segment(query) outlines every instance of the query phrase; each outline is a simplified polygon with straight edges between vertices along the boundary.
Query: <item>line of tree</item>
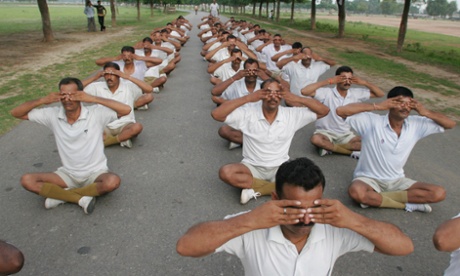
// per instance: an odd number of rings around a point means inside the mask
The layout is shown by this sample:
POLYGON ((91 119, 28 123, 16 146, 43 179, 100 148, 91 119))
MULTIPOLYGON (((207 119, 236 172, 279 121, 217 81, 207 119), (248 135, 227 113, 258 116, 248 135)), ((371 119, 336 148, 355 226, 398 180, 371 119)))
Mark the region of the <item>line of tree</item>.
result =
MULTIPOLYGON (((411 2, 416 0, 405 0, 403 4, 399 4, 394 0, 361 0, 355 0, 350 2, 345 0, 335 0, 335 3, 323 1, 317 6, 315 0, 221 0, 217 1, 224 13, 227 7, 231 7, 233 13, 245 13, 246 6, 252 6, 252 15, 256 17, 256 9, 259 17, 268 17, 270 9, 274 11, 274 21, 278 23, 280 19, 281 1, 284 5, 289 5, 291 11, 290 18, 292 23, 294 17, 296 4, 302 7, 310 6, 310 26, 307 26, 312 30, 316 30, 316 9, 319 8, 338 12, 338 38, 344 37, 345 32, 346 10, 361 13, 401 14, 401 20, 396 48, 397 52, 401 52, 402 50, 407 29, 407 24, 409 13, 417 13, 411 2), (265 13, 263 16, 262 11, 265 6, 265 13)), ((427 11, 428 15, 447 17, 457 10, 456 1, 448 3, 447 0, 428 0, 427 11)), ((49 42, 54 40, 48 8, 46 0, 36 0, 41 14, 45 42, 49 42)), ((153 16, 153 9, 155 4, 161 4, 166 8, 167 5, 183 4, 193 5, 210 4, 213 0, 142 0, 142 3, 150 6, 151 10, 151 16, 153 16)), ((110 8, 111 12, 112 26, 116 26, 116 12, 114 0, 110 0, 110 8)), ((135 4, 137 8, 137 19, 140 20, 140 12, 141 0, 127 0, 126 2, 135 4)))

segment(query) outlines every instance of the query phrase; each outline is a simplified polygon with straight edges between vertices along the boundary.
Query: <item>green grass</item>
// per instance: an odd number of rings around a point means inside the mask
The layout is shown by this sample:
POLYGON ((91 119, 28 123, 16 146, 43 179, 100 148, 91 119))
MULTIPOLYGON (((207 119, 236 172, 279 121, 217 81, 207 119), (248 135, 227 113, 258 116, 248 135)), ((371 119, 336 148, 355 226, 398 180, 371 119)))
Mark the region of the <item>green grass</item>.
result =
MULTIPOLYGON (((83 79, 99 68, 94 63, 95 58, 106 56, 112 56, 118 54, 121 47, 125 45, 134 45, 133 41, 137 41, 148 35, 153 28, 164 25, 179 15, 179 13, 165 15, 156 10, 153 18, 150 18, 150 9, 142 9, 141 16, 141 21, 137 21, 137 12, 135 8, 119 7, 119 16, 117 16, 117 26, 133 26, 134 30, 128 35, 119 40, 109 41, 105 44, 78 54, 72 57, 68 61, 43 68, 32 74, 25 74, 12 81, 7 82, 0 87, 0 101, 0 135, 6 133, 20 121, 12 117, 8 112, 14 107, 26 101, 40 97, 57 90, 57 84, 64 76, 72 76, 83 79)), ((36 30, 36 23, 30 24, 33 20, 34 9, 38 14, 38 8, 34 6, 18 6, 14 10, 11 5, 7 5, 8 11, 3 10, 4 5, 0 5, 0 35, 10 34, 10 27, 15 33, 28 32, 41 32, 41 29, 36 30), (6 15, 17 18, 19 14, 24 14, 24 21, 19 20, 15 22, 25 22, 12 25, 7 19, 9 27, 3 27, 6 15), (8 30, 3 33, 3 28, 8 30)), ((69 32, 86 30, 86 19, 83 13, 82 7, 65 6, 59 7, 60 14, 52 16, 52 25, 54 30, 69 32), (81 26, 76 27, 79 23, 81 26)), ((6 67, 5 70, 0 70, 0 76, 11 76, 15 72, 9 72, 6 67)), ((51 6, 50 13, 54 13, 52 8, 59 8, 51 6)))

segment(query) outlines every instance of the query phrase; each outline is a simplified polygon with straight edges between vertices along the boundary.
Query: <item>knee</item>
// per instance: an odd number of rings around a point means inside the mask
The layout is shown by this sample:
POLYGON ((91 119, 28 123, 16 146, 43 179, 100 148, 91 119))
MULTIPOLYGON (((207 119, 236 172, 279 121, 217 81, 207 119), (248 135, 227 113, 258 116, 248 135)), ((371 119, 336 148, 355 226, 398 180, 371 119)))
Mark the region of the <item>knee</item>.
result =
POLYGON ((219 136, 225 139, 227 139, 228 135, 228 132, 224 126, 223 126, 219 128, 218 132, 219 136))
POLYGON ((148 103, 153 102, 154 98, 154 97, 152 93, 147 93, 149 94, 144 94, 145 101, 148 103))
POLYGON ((231 175, 232 175, 232 171, 228 165, 223 165, 219 170, 219 176, 221 180, 227 183, 231 182, 230 181, 231 175))
POLYGON ((26 174, 22 176, 20 182, 24 189, 29 190, 33 190, 34 185, 36 181, 35 177, 31 174, 26 174))
POLYGON ((320 145, 321 143, 321 138, 317 135, 313 135, 310 139, 311 144, 315 145, 316 146, 320 145))
POLYGON ((121 181, 121 180, 118 175, 112 174, 110 174, 107 178, 104 184, 104 193, 107 193, 115 190, 119 188, 121 181))
POLYGON ((167 78, 163 76, 164 77, 160 77, 159 80, 160 85, 163 85, 165 82, 166 84, 167 78))
POLYGON ((348 193, 351 198, 356 201, 361 203, 364 202, 364 193, 359 189, 356 186, 352 185, 351 185, 348 190, 348 193))
POLYGON ((10 273, 13 274, 19 272, 22 268, 24 264, 24 257, 22 252, 17 249, 13 253, 11 257, 9 265, 10 265, 10 273))
POLYGON ((443 187, 439 186, 437 186, 434 190, 432 194, 432 202, 438 202, 443 201, 446 197, 446 191, 443 187))
POLYGON ((133 136, 136 136, 141 133, 143 129, 143 125, 139 123, 134 123, 132 127, 133 136))

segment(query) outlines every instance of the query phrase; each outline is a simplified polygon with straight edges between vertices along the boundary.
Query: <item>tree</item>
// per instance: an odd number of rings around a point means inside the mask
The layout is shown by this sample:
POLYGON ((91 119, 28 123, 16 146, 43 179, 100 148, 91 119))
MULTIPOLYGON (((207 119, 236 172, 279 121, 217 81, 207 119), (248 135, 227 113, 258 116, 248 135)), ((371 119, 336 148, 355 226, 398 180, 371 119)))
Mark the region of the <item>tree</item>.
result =
POLYGON ((51 42, 54 40, 54 36, 52 31, 50 18, 48 6, 46 0, 37 0, 38 7, 41 15, 42 21, 42 28, 44 36, 44 42, 51 42))
POLYGON ((335 0, 337 1, 338 9, 338 21, 339 25, 338 32, 338 38, 342 38, 344 36, 345 22, 346 18, 345 7, 345 0, 335 0))
POLYGON ((453 12, 457 11, 457 6, 455 1, 448 3, 447 0, 429 0, 428 3, 426 10, 427 13, 432 16, 443 16, 441 17, 452 16, 453 12))
POLYGON ((316 0, 311 0, 311 15, 310 26, 311 30, 315 30, 316 28, 316 0))
POLYGON ((383 0, 380 5, 381 10, 383 15, 390 15, 395 13, 397 8, 397 4, 395 0, 383 0))
POLYGON ((116 25, 116 15, 115 0, 110 0, 111 19, 112 27, 115 27, 116 25))
POLYGON ((405 37, 407 30, 407 26, 409 10, 410 10, 411 0, 405 0, 404 5, 401 21, 398 34, 397 47, 397 51, 399 54, 402 50, 404 43, 405 37))

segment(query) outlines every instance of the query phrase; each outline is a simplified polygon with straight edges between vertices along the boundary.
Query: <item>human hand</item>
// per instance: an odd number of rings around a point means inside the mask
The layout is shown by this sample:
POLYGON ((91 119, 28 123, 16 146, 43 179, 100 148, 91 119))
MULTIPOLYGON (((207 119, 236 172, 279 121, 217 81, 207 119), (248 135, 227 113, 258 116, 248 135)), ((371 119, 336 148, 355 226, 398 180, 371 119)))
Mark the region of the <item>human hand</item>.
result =
POLYGON ((343 205, 339 200, 331 199, 322 199, 318 199, 314 201, 315 207, 311 207, 307 209, 307 215, 313 222, 323 224, 327 224, 331 225, 335 227, 344 228, 349 228, 349 227, 353 221, 352 217, 356 214, 343 205))
POLYGON ((277 225, 286 225, 299 223, 300 219, 305 216, 307 210, 298 208, 302 202, 295 200, 272 200, 256 208, 247 214, 251 216, 251 220, 254 224, 254 229, 270 228, 277 225))
POLYGON ((51 92, 43 98, 45 104, 49 104, 61 101, 61 99, 68 98, 67 94, 66 93, 58 92, 51 92))
POLYGON ((351 83, 353 84, 364 85, 367 83, 366 81, 356 76, 353 76, 351 79, 351 83))
POLYGON ((415 99, 413 98, 411 98, 409 104, 408 104, 411 109, 415 110, 418 114, 422 116, 426 116, 426 114, 430 112, 424 105, 415 99))

